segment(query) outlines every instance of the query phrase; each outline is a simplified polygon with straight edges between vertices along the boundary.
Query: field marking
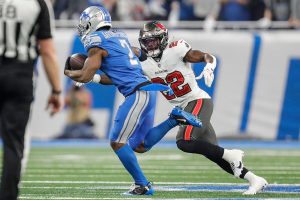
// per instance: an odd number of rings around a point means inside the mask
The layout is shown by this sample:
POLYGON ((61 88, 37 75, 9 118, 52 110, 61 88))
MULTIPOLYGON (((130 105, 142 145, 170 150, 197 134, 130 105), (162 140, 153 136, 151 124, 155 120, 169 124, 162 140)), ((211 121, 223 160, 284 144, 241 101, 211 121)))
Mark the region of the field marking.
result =
MULTIPOLYGON (((33 200, 37 199, 42 200, 66 200, 83 200, 81 199, 88 200, 111 200, 115 200, 134 199, 141 200, 158 199, 162 199, 160 198, 154 198, 151 196, 150 196, 147 198, 142 198, 138 197, 132 198, 128 198, 125 196, 121 198, 111 197, 89 197, 91 198, 85 197, 51 197, 39 196, 35 197, 31 196, 20 196, 19 199, 29 199, 33 200)), ((257 200, 261 199, 262 200, 278 200, 278 198, 175 198, 177 199, 171 198, 163 198, 163 200, 255 200, 253 199, 257 200)), ((280 198, 283 200, 296 200, 299 198, 280 198)))
MULTIPOLYGON (((248 188, 249 184, 243 183, 245 184, 235 183, 214 183, 208 182, 204 183, 186 182, 156 182, 154 186, 155 190, 160 191, 177 191, 200 192, 243 192, 248 188)), ((89 190, 93 190, 97 189, 102 190, 127 190, 131 182, 123 181, 113 181, 115 182, 107 181, 23 181, 23 183, 33 183, 64 184, 103 184, 98 186, 76 186, 72 187, 66 186, 21 186, 21 188, 32 189, 66 189, 89 190)), ((300 194, 300 184, 269 184, 264 193, 279 193, 300 194)))
MULTIPOLYGON (((147 198, 136 198, 138 197, 132 198, 126 198, 125 196, 121 198, 115 198, 117 197, 112 198, 106 197, 98 197, 92 198, 94 197, 89 198, 75 197, 50 197, 40 196, 35 197, 29 196, 20 196, 19 199, 33 199, 31 200, 37 199, 44 200, 48 199, 53 200, 77 200, 75 199, 82 200, 80 199, 89 200, 101 200, 99 199, 108 200, 115 200, 134 199, 142 200, 157 199, 162 199, 160 198, 154 198, 151 196, 150 196, 147 198)), ((278 200, 278 198, 175 198, 177 199, 171 198, 163 198, 163 200, 260 200, 258 199, 265 200, 278 200)), ((281 200, 296 200, 299 198, 281 198, 281 200)))
MULTIPOLYGON (((62 181, 36 180, 32 181, 28 180, 23 180, 22 183, 40 183, 59 184, 102 184, 106 184, 110 185, 115 184, 132 184, 132 182, 124 181, 62 181)), ((164 182, 155 182, 155 185, 249 185, 245 183, 232 183, 208 182, 164 182)), ((277 186, 299 186, 300 188, 300 184, 270 184, 268 185, 277 186)))
MULTIPOLYGON (((170 192, 168 191, 179 192, 185 191, 190 192, 238 192, 242 193, 244 191, 249 187, 245 185, 211 185, 183 186, 157 186, 157 185, 153 187, 157 191, 170 192)), ((58 189, 63 190, 61 189, 86 190, 128 190, 129 186, 103 186, 83 187, 79 186, 81 187, 53 186, 55 187, 48 186, 42 187, 44 186, 24 186, 20 188, 27 189, 58 189)), ((266 193, 279 193, 300 194, 300 187, 299 187, 292 185, 288 186, 276 185, 269 185, 265 191, 263 192, 266 193)))
MULTIPOLYGON (((110 172, 114 172, 118 171, 123 170, 123 167, 120 167, 120 165, 118 165, 119 167, 115 169, 103 168, 82 169, 80 168, 85 168, 88 166, 84 166, 73 168, 75 167, 70 165, 68 168, 65 164, 63 168, 55 164, 55 167, 59 167, 59 169, 51 169, 47 168, 43 169, 44 167, 45 166, 40 166, 42 167, 38 169, 32 168, 27 170, 27 173, 38 172, 42 173, 47 172, 47 173, 52 172, 76 172, 76 173, 80 172, 84 173, 85 172, 98 172, 100 173, 104 171, 110 172)), ((172 169, 168 169, 167 167, 155 167, 155 165, 148 165, 144 167, 143 168, 143 169, 152 171, 157 172, 161 170, 175 171, 178 170, 187 170, 191 171, 193 170, 195 171, 200 169, 207 170, 207 169, 211 170, 215 170, 219 171, 218 167, 209 165, 205 166, 204 165, 200 166, 195 166, 189 165, 191 166, 186 166, 180 165, 172 167, 172 169)), ((284 167, 276 166, 270 167, 272 166, 252 166, 254 165, 250 166, 256 169, 254 170, 258 170, 267 171, 265 170, 272 171, 284 171, 289 170, 299 172, 300 164, 299 164, 295 166, 284 167)), ((116 167, 114 166, 109 167, 111 168, 116 167)), ((48 165, 44 165, 48 167, 50 166, 48 165)))
MULTIPOLYGON (((179 192, 183 191, 190 192, 237 192, 241 193, 246 190, 247 190, 248 186, 244 185, 213 185, 209 184, 211 185, 198 185, 190 186, 192 185, 185 186, 181 185, 173 186, 161 186, 155 185, 154 188, 157 191, 171 192, 169 191, 179 192)), ((56 186, 52 187, 48 186, 45 187, 41 186, 24 186, 20 188, 33 189, 62 189, 85 190, 128 190, 129 186, 102 186, 82 187, 71 187, 61 186, 63 187, 56 186)), ((277 185, 269 185, 264 192, 265 193, 274 193, 279 194, 277 193, 292 194, 300 194, 300 186, 291 185, 287 186, 277 185)))
MULTIPOLYGON (((75 199, 82 200, 80 199, 87 200, 91 200, 108 199, 117 199, 115 200, 121 199, 119 200, 123 199, 123 200, 126 198, 105 198, 97 197, 93 198, 92 196, 92 198, 86 197, 48 197, 42 196, 38 197, 40 196, 35 197, 31 196, 20 196, 19 199, 43 199, 60 200, 77 200, 75 199)), ((137 198, 140 200, 148 200, 153 198, 137 198)), ((192 199, 188 199, 186 200, 190 200, 192 199)), ((181 200, 183 200, 182 198, 181 200)))

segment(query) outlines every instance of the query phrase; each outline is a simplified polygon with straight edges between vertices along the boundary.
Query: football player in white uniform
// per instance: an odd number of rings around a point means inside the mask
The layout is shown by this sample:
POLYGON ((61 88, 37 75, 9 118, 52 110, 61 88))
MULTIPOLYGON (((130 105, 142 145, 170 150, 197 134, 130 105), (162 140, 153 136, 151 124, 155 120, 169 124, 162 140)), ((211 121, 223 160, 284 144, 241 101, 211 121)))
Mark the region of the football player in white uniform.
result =
MULTIPOLYGON (((250 187, 242 194, 253 195, 262 190, 266 187, 268 183, 265 179, 254 174, 243 166, 242 157, 245 155, 243 151, 235 149, 231 150, 220 147, 217 143, 216 135, 210 120, 213 110, 213 103, 210 97, 204 90, 200 89, 196 81, 203 77, 206 85, 210 87, 214 79, 214 70, 216 66, 216 59, 213 55, 196 50, 193 50, 187 42, 183 40, 170 41, 168 37, 168 31, 163 24, 157 21, 146 23, 140 31, 139 39, 141 50, 137 48, 132 49, 142 62, 142 68, 145 75, 153 82, 168 85, 173 90, 161 92, 172 105, 181 107, 188 112, 198 116, 202 123, 202 127, 184 126, 180 127, 176 139, 177 147, 184 152, 190 153, 201 154, 221 167, 222 169, 238 178, 249 180, 250 187), (207 63, 202 72, 197 78, 195 76, 190 63, 205 62, 207 63)), ((148 138, 153 138, 149 147, 145 142, 136 147, 132 147, 137 152, 142 153, 150 150, 152 146, 158 142, 164 135, 157 136, 148 134, 148 138)), ((93 82, 104 84, 112 84, 111 80, 104 74, 94 76, 93 82)), ((79 87, 82 84, 78 83, 79 87)))
MULTIPOLYGON (((179 40, 169 41, 168 32, 164 25, 157 21, 146 23, 140 31, 139 40, 142 51, 134 50, 138 54, 142 63, 142 68, 145 75, 153 82, 169 85, 173 92, 161 92, 172 105, 181 107, 186 111, 198 116, 202 123, 202 127, 185 126, 180 127, 176 139, 178 148, 183 151, 189 153, 194 153, 203 155, 221 167, 222 169, 236 177, 248 180, 250 185, 248 189, 243 194, 253 195, 262 190, 268 185, 267 181, 263 178, 258 176, 246 169, 243 165, 242 159, 244 152, 236 149, 230 150, 218 146, 216 135, 210 120, 213 110, 213 103, 209 95, 198 86, 196 79, 204 78, 205 84, 210 87, 214 79, 214 70, 216 66, 216 59, 213 55, 196 50, 193 50, 187 42, 181 39, 179 40), (195 76, 190 63, 205 62, 207 63, 202 72, 197 78, 195 76)), ((137 151, 143 152, 143 144, 137 151)))

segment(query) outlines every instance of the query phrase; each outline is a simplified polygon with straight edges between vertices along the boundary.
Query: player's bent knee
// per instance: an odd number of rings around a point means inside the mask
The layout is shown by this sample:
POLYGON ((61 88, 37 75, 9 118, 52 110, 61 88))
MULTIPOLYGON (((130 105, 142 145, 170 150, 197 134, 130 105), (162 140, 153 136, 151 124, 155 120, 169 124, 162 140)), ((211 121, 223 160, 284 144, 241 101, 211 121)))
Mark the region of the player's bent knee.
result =
POLYGON ((141 144, 133 150, 138 153, 143 153, 147 152, 147 149, 145 149, 143 144, 141 144))
POLYGON ((184 152, 190 153, 191 151, 191 146, 189 145, 189 141, 182 140, 178 140, 176 143, 178 148, 179 149, 184 152))
POLYGON ((124 143, 120 143, 113 141, 112 142, 111 140, 110 145, 114 151, 116 151, 120 149, 121 147, 125 145, 124 143))

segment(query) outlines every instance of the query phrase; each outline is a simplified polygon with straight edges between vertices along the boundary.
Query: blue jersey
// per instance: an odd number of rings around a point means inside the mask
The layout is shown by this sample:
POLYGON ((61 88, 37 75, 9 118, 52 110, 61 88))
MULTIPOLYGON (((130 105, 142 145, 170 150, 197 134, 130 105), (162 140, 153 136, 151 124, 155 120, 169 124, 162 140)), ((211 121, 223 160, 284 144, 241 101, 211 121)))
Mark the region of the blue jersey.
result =
POLYGON ((118 30, 104 30, 98 31, 86 36, 82 41, 87 52, 91 47, 98 47, 107 51, 109 56, 103 57, 102 63, 100 68, 112 81, 123 95, 126 96, 133 91, 136 86, 149 80, 143 74, 140 62, 132 50, 126 34, 118 30))

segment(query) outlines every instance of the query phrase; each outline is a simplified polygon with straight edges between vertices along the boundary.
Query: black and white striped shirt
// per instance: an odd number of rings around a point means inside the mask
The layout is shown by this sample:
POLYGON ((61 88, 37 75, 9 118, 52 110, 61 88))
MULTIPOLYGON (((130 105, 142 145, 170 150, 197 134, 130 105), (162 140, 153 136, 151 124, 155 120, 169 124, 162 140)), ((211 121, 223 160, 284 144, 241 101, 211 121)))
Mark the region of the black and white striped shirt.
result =
POLYGON ((32 62, 38 57, 38 53, 37 40, 42 39, 47 39, 52 37, 52 32, 53 12, 51 4, 48 0, 0 0, 0 55, 2 58, 15 59, 22 62, 32 62))

